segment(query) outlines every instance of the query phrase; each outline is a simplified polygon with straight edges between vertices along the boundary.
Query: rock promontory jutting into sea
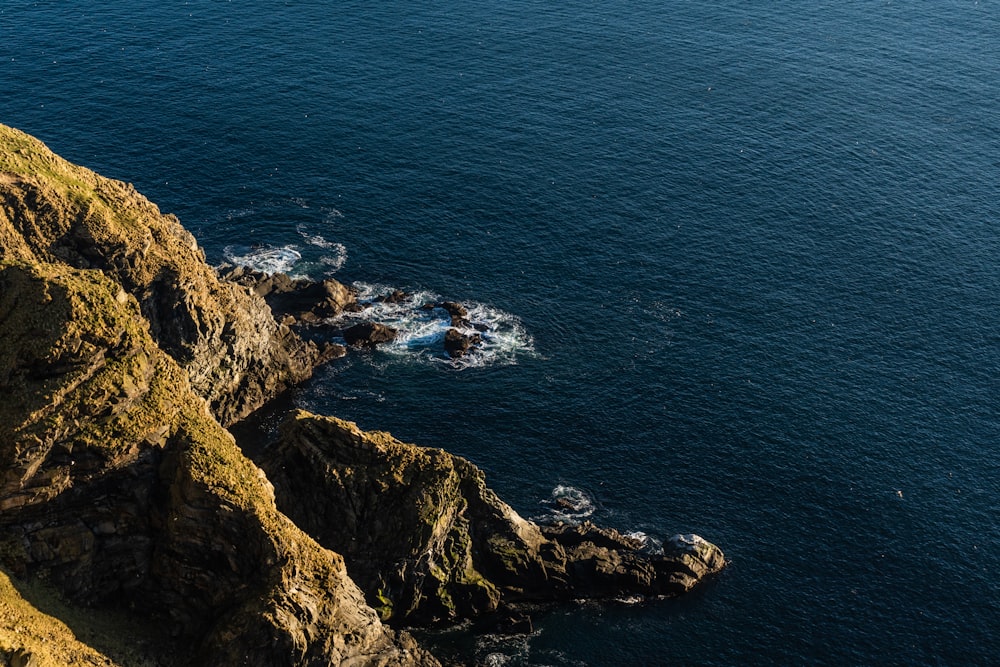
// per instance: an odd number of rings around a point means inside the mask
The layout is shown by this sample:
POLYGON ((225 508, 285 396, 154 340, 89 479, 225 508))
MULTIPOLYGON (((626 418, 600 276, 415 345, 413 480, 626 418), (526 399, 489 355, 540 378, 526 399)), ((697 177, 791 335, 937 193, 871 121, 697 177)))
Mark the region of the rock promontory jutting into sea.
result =
POLYGON ((517 632, 531 627, 517 603, 636 595, 676 595, 725 566, 721 550, 695 538, 666 553, 646 553, 637 540, 591 525, 541 526, 520 517, 487 487, 482 472, 469 462, 440 450, 401 443, 385 433, 367 433, 339 419, 294 411, 256 465, 241 452, 227 428, 310 375, 317 365, 341 356, 339 313, 359 310, 350 288, 332 280, 308 283, 231 271, 222 280, 183 226, 127 185, 69 163, 26 134, 0 125, 0 504, 0 665, 433 665, 439 662, 401 627, 496 616, 496 625, 517 632))

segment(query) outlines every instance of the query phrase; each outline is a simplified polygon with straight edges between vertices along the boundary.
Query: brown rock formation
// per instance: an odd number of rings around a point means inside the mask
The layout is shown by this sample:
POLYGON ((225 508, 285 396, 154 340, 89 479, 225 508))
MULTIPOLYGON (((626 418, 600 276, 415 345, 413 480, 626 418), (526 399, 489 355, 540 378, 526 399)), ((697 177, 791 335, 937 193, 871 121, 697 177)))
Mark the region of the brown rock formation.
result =
POLYGON ((343 336, 348 345, 355 347, 372 348, 380 344, 393 341, 396 337, 398 332, 391 327, 380 323, 368 322, 361 322, 350 327, 343 332, 343 336))
MULTIPOLYGON (((692 537, 685 550, 668 556, 643 554, 631 539, 596 527, 541 527, 522 519, 487 488, 481 471, 459 457, 398 442, 386 434, 362 433, 351 423, 299 413, 287 423, 280 445, 268 452, 267 465, 291 519, 279 511, 270 481, 242 453, 224 427, 310 373, 315 363, 337 352, 303 340, 289 328, 358 307, 353 292, 334 280, 316 284, 234 271, 231 281, 219 281, 189 234, 130 187, 65 162, 31 137, 0 125, 0 439, 0 664, 242 665, 268 667, 333 664, 391 666, 439 664, 407 635, 386 628, 380 617, 420 621, 476 616, 511 601, 679 593, 724 564, 718 548, 692 537), (50 605, 25 592, 38 585, 59 599, 50 605), (131 647, 120 647, 108 636, 129 636, 131 647)), ((389 328, 371 324, 364 345, 394 334, 389 328)), ((505 621, 513 631, 530 627, 530 621, 515 615, 505 621)))
POLYGON ((154 344, 135 300, 101 272, 54 265, 1 264, 0 270, 0 383, 10 400, 0 404, 0 549, 4 566, 20 577, 42 577, 70 599, 83 605, 122 606, 169 624, 178 641, 195 646, 199 665, 328 665, 356 659, 368 664, 435 664, 411 641, 386 630, 347 574, 341 557, 320 547, 275 509, 271 487, 261 471, 248 461, 190 388, 183 370, 154 344))
MULTIPOLYGON (((229 421, 308 373, 320 352, 275 322, 265 301, 243 286, 218 281, 185 231, 128 187, 62 161, 32 138, 0 125, 0 341, 0 564, 17 581, 46 582, 70 610, 89 608, 94 616, 128 610, 128 615, 168 631, 168 655, 178 655, 177 664, 289 666, 342 664, 431 665, 438 663, 406 637, 385 628, 346 573, 342 557, 319 546, 275 508, 272 487, 213 416, 229 421)), ((89 664, 103 659, 9 587, 5 574, 0 585, 0 659, 28 664, 89 664)), ((140 656, 122 663, 171 664, 174 660, 140 656)), ((136 645, 153 645, 153 638, 139 630, 136 645)))
POLYGON ((284 274, 269 275, 246 267, 235 267, 221 274, 222 279, 250 287, 267 302, 275 318, 280 321, 290 316, 291 323, 308 324, 315 324, 337 316, 349 308, 357 308, 356 294, 353 289, 331 278, 317 282, 301 279, 295 280, 284 274))
POLYGON ((33 263, 41 262, 103 271, 138 301, 154 340, 187 371, 193 389, 208 401, 214 414, 224 425, 238 420, 284 389, 308 377, 321 356, 321 351, 275 321, 266 303, 246 287, 218 280, 195 240, 172 215, 166 215, 126 183, 108 179, 59 158, 37 140, 14 129, 0 125, 0 259, 33 263))
POLYGON ((344 555, 350 573, 384 617, 421 622, 471 617, 496 610, 501 603, 619 596, 624 594, 677 595, 725 565, 720 549, 693 536, 663 554, 643 553, 640 541, 591 525, 542 527, 520 517, 486 486, 483 473, 468 461, 440 450, 405 444, 382 432, 362 432, 352 423, 299 411, 284 423, 278 444, 270 449, 263 464, 275 486, 279 507, 323 545, 344 555))

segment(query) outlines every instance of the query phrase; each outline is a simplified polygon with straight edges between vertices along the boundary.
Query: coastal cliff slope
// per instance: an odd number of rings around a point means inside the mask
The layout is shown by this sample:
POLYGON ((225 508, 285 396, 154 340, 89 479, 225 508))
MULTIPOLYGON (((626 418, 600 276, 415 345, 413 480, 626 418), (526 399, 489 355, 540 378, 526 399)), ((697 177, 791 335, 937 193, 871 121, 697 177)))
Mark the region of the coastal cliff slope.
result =
POLYGON ((188 232, 130 187, 66 162, 30 136, 0 125, 0 636, 0 664, 202 665, 280 667, 315 665, 432 666, 440 663, 405 633, 387 627, 504 616, 490 627, 510 632, 530 632, 531 621, 517 609, 518 603, 637 595, 679 595, 726 564, 718 547, 688 535, 663 551, 649 551, 640 540, 589 524, 542 526, 522 518, 487 487, 484 474, 470 462, 439 449, 411 445, 335 418, 294 412, 285 421, 279 438, 260 455, 261 470, 242 453, 227 426, 310 374, 315 364, 340 352, 339 347, 305 342, 289 326, 328 320, 355 299, 350 289, 330 279, 316 285, 235 271, 233 281, 219 280, 188 232))
MULTIPOLYGON (((0 619, 0 661, 64 664, 97 660, 98 652, 82 644, 50 615, 31 609, 35 597, 25 598, 6 582, 40 582, 75 609, 93 609, 93 615, 120 609, 166 630, 168 648, 150 664, 258 665, 267 666, 348 664, 431 665, 438 663, 409 638, 386 628, 347 574, 342 557, 319 546, 276 509, 271 486, 261 471, 246 459, 190 382, 191 363, 183 367, 155 341, 147 312, 170 302, 154 295, 145 306, 129 290, 161 289, 134 276, 153 276, 132 265, 139 263, 127 242, 103 259, 94 251, 84 264, 82 246, 66 236, 98 232, 108 239, 142 235, 141 224, 150 223, 148 255, 164 257, 184 244, 184 233, 168 219, 114 210, 106 199, 128 188, 95 177, 72 182, 85 171, 67 167, 38 143, 5 129, 0 148, 4 170, 14 162, 38 165, 39 173, 1 173, 4 197, 0 213, 0 389, 0 563, 4 614, 0 619), (115 226, 123 218, 136 229, 115 226)), ((257 307, 237 288, 218 285, 207 266, 195 271, 194 262, 186 269, 216 301, 192 289, 173 293, 200 322, 224 327, 235 319, 210 310, 220 303, 257 307)), ((121 659, 100 636, 89 643, 117 661, 121 659)), ((202 337, 190 347, 208 356, 215 353, 202 337)), ((194 359, 194 367, 207 370, 212 362, 194 359)), ((157 638, 136 636, 137 645, 157 638)), ((246 405, 236 394, 232 406, 246 405)))
POLYGON ((648 551, 641 540, 590 524, 542 526, 521 517, 487 486, 484 473, 469 461, 439 449, 406 444, 383 432, 363 432, 353 423, 331 417, 316 416, 300 410, 286 418, 279 439, 261 461, 276 489, 278 506, 321 544, 345 556, 349 572, 384 618, 419 623, 453 620, 491 614, 512 603, 614 597, 625 595, 668 596, 681 594, 726 565, 721 549, 695 536, 677 537, 661 552, 648 551))
POLYGON ((103 271, 138 301, 155 342, 186 370, 193 390, 208 401, 213 413, 224 426, 240 419, 282 390, 308 377, 325 352, 313 344, 304 342, 286 326, 276 322, 264 300, 245 287, 218 279, 192 236, 173 215, 166 215, 126 183, 109 179, 62 159, 33 137, 0 124, 0 259, 25 263, 47 263, 103 271))

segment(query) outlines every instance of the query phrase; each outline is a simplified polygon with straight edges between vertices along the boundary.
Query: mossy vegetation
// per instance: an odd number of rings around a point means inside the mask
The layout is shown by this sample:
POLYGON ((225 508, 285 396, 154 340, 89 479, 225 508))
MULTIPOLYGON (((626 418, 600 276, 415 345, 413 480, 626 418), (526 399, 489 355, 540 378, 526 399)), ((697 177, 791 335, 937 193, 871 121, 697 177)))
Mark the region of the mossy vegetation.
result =
POLYGON ((70 664, 99 667, 138 667, 137 662, 130 665, 112 660, 109 656, 80 641, 65 623, 40 611, 25 598, 6 573, 0 571, 0 664, 10 664, 16 657, 24 663, 42 667, 63 667, 70 664))

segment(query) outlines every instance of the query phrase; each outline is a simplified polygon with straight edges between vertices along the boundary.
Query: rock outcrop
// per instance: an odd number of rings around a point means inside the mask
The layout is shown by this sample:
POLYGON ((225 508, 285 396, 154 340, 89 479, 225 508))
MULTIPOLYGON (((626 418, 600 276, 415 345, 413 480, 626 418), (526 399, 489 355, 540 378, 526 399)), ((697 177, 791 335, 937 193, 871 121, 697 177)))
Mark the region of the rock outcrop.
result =
MULTIPOLYGON (((189 656, 192 664, 274 666, 347 664, 434 665, 438 662, 407 637, 386 628, 347 573, 341 556, 323 548, 276 509, 271 485, 259 468, 245 458, 219 420, 229 421, 310 372, 321 352, 275 322, 265 301, 243 286, 218 281, 185 231, 126 186, 65 163, 30 137, 0 126, 0 341, 0 555, 0 567, 18 582, 44 582, 72 609, 93 609, 94 615, 120 610, 168 631, 168 655, 189 656)), ((102 658, 8 587, 5 574, 0 591, 0 654, 6 662, 88 664, 102 658)), ((189 664, 189 659, 143 656, 135 664, 189 664)), ((138 646, 153 641, 141 633, 133 638, 138 646)))
POLYGON ((394 341, 398 333, 395 329, 384 324, 371 322, 363 322, 353 325, 343 331, 342 335, 347 344, 353 347, 372 348, 380 344, 394 341))
POLYGON ((315 344, 304 342, 285 325, 277 323, 265 301, 245 286, 219 281, 194 239, 173 215, 166 215, 128 184, 105 178, 56 156, 36 139, 11 128, 0 126, 0 259, 25 263, 44 263, 101 270, 138 301, 155 342, 186 370, 193 389, 209 402, 214 414, 225 426, 248 414, 274 395, 308 377, 325 354, 315 344))
POLYGON ((180 642, 197 646, 197 663, 209 665, 327 665, 359 660, 367 664, 435 664, 415 643, 386 629, 347 574, 342 557, 319 546, 276 509, 272 489, 261 471, 245 457, 188 384, 186 372, 154 344, 136 301, 101 271, 3 262, 0 266, 0 381, 8 399, 0 407, 0 558, 14 576, 47 580, 71 601, 88 606, 124 606, 168 625, 180 642))
POLYGON ((487 487, 483 473, 468 461, 441 450, 405 444, 382 432, 363 432, 352 423, 299 411, 284 422, 278 443, 268 451, 262 464, 275 486, 278 506, 321 544, 344 555, 349 572, 384 618, 418 623, 474 617, 516 602, 615 597, 627 594, 670 596, 685 592, 704 577, 723 568, 725 561, 720 549, 694 536, 676 542, 664 553, 646 553, 641 541, 590 524, 541 526, 522 518, 487 487))
MULTIPOLYGON (((398 442, 386 434, 361 432, 349 422, 297 413, 286 422, 281 440, 263 460, 276 486, 241 451, 225 427, 309 375, 316 364, 343 353, 342 346, 306 341, 298 334, 345 311, 362 310, 353 291, 334 280, 312 283, 236 269, 220 281, 188 232, 126 184, 107 179, 63 160, 25 134, 0 125, 0 442, 0 665, 202 665, 272 667, 327 665, 428 666, 440 664, 408 635, 389 628, 383 621, 428 622, 480 616, 516 602, 636 594, 676 595, 724 565, 721 551, 698 538, 684 538, 671 554, 646 554, 635 540, 591 525, 542 527, 523 519, 486 487, 482 472, 460 457, 398 442), (36 605, 35 585, 43 586, 59 603, 36 605), (128 636, 130 647, 120 647, 108 636, 128 636)), ((389 339, 394 331, 370 322, 357 339, 365 347, 389 339)), ((457 329, 471 326, 459 304, 442 304, 457 329)), ((530 621, 515 615, 501 621, 513 632, 530 628, 530 621)))
POLYGON ((335 317, 347 310, 355 310, 359 308, 356 291, 331 277, 318 282, 304 279, 293 279, 283 273, 269 275, 243 266, 228 268, 220 275, 221 279, 250 287, 258 295, 264 298, 271 309, 274 318, 292 325, 297 324, 314 325, 335 317))

